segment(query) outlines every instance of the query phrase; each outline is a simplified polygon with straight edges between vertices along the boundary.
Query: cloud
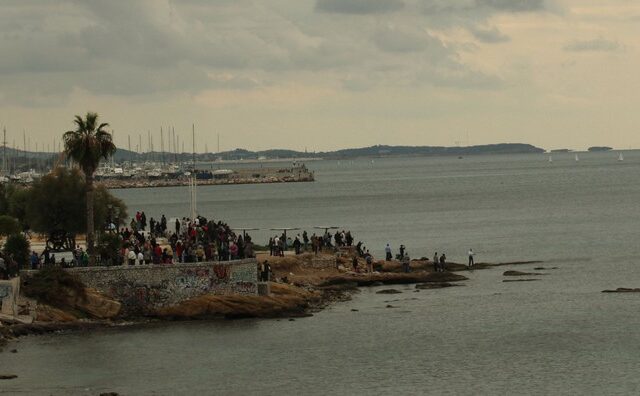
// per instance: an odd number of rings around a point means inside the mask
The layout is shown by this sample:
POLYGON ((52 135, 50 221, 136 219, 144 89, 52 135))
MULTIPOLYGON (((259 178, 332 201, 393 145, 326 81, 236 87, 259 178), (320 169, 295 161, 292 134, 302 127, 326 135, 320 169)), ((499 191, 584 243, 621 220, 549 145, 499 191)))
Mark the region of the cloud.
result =
POLYGON ((429 48, 434 55, 439 55, 444 56, 448 51, 440 40, 426 32, 388 26, 383 29, 378 29, 373 36, 373 41, 378 48, 384 51, 391 52, 410 52, 421 51, 429 48))
MULTIPOLYGON (((7 54, 0 59, 0 104, 61 102, 74 91, 85 91, 90 94, 147 97, 162 93, 180 93, 191 95, 210 90, 252 90, 295 82, 315 84, 320 82, 350 90, 363 90, 369 87, 399 84, 455 84, 456 78, 463 84, 486 79, 474 76, 473 68, 460 60, 460 52, 468 43, 447 33, 458 28, 470 30, 477 40, 488 43, 502 42, 509 39, 496 29, 475 28, 487 24, 488 19, 500 12, 518 12, 540 10, 545 6, 542 0, 286 0, 275 2, 263 2, 247 0, 189 1, 158 0, 98 1, 63 0, 58 1, 8 0, 0 3, 0 53, 7 54), (457 71, 451 73, 443 72, 447 67, 457 71)), ((495 86, 491 83, 472 83, 479 88, 495 86)))
POLYGON ((613 52, 617 51, 621 49, 621 45, 617 41, 613 41, 602 38, 597 38, 590 40, 578 40, 567 43, 563 48, 565 51, 572 52, 613 52))
POLYGON ((471 28, 470 30, 474 37, 478 40, 485 43, 500 43, 509 41, 510 39, 509 37, 501 32, 495 27, 491 28, 471 28))
POLYGON ((316 10, 329 13, 356 14, 378 14, 391 12, 399 10, 403 8, 404 2, 400 0, 317 0, 316 5, 316 10))

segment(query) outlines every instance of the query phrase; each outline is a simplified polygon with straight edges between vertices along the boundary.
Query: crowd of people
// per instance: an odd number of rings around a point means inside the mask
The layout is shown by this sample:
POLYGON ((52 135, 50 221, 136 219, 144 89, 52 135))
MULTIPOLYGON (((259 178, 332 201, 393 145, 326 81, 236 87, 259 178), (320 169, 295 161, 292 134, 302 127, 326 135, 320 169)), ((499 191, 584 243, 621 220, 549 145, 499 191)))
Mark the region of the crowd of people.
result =
POLYGON ((111 263, 132 265, 141 264, 164 264, 185 263, 209 261, 227 261, 255 257, 251 236, 236 234, 227 223, 199 216, 192 219, 185 217, 169 222, 164 214, 157 220, 150 218, 148 231, 144 212, 137 212, 135 216, 130 223, 130 227, 121 228, 118 233, 122 241, 118 263, 111 263), (162 239, 163 243, 158 242, 162 239))
MULTIPOLYGON (((337 231, 333 234, 326 230, 324 234, 320 235, 313 233, 310 237, 305 229, 302 234, 297 234, 293 239, 284 233, 269 238, 268 244, 270 256, 284 256, 284 252, 290 247, 293 247, 295 254, 298 255, 310 248, 316 255, 324 250, 332 250, 338 247, 342 247, 353 246, 354 239, 350 231, 337 231)), ((360 256, 364 255, 362 242, 358 242, 356 246, 360 256)))

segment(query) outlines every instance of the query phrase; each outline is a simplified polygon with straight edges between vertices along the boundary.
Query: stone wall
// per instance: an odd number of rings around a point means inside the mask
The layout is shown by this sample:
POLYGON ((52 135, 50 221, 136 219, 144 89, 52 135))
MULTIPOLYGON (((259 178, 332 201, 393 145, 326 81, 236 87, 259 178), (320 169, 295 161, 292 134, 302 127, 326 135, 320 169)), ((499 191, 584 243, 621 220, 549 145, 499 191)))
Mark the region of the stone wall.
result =
POLYGON ((335 256, 313 256, 310 261, 310 266, 313 268, 318 269, 337 268, 337 261, 335 256))
POLYGON ((9 280, 0 280, 0 314, 11 316, 17 316, 18 314, 17 302, 19 294, 20 288, 20 278, 16 278, 9 280))
POLYGON ((142 314, 151 313, 158 308, 173 305, 193 297, 205 294, 232 295, 258 295, 257 264, 255 258, 228 262, 216 262, 161 265, 147 265, 100 267, 86 267, 69 269, 68 271, 76 275, 87 287, 96 289, 106 295, 122 303, 123 313, 128 314, 142 314))

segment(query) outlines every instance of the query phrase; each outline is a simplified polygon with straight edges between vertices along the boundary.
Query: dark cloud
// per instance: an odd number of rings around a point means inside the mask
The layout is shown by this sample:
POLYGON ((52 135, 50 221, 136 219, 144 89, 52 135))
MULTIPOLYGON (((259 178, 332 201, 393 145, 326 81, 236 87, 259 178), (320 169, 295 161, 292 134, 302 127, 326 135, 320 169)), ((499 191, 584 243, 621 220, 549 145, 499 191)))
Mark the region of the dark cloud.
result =
POLYGON ((497 12, 521 12, 542 11, 546 8, 545 0, 419 0, 425 13, 430 14, 454 14, 465 17, 476 18, 483 18, 492 13, 497 12))
POLYGON ((376 14, 392 12, 402 9, 404 5, 404 2, 400 0, 317 0, 316 5, 316 10, 323 12, 351 14, 376 14))
POLYGON ((512 12, 518 12, 537 11, 545 9, 545 0, 476 0, 475 2, 478 7, 485 7, 492 8, 498 10, 512 12))
POLYGON ((616 41, 613 41, 602 38, 599 38, 591 40, 579 40, 573 41, 567 44, 563 48, 564 50, 570 52, 612 52, 620 50, 621 48, 620 44, 616 41))

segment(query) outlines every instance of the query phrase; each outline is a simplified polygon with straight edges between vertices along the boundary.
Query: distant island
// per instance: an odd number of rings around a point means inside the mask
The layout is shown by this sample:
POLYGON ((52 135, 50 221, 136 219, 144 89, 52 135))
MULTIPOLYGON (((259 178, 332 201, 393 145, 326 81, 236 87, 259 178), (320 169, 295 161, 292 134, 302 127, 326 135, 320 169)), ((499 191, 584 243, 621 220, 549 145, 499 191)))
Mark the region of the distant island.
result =
POLYGON ((561 149, 553 149, 549 152, 554 153, 567 153, 572 151, 571 149, 563 148, 561 149))
POLYGON ((592 146, 594 147, 589 147, 588 150, 590 152, 601 152, 613 150, 612 149, 611 147, 603 146, 592 146))
POLYGON ((138 153, 122 149, 118 149, 115 155, 115 161, 131 161, 148 160, 178 162, 188 162, 194 159, 199 162, 216 161, 283 159, 307 159, 311 158, 324 159, 345 159, 363 157, 417 156, 462 156, 486 154, 511 154, 534 153, 544 153, 545 150, 528 144, 512 143, 484 145, 462 147, 426 146, 400 146, 378 145, 367 147, 321 152, 305 152, 283 149, 275 149, 260 151, 252 151, 238 148, 234 150, 217 153, 198 153, 194 156, 190 153, 138 153))

